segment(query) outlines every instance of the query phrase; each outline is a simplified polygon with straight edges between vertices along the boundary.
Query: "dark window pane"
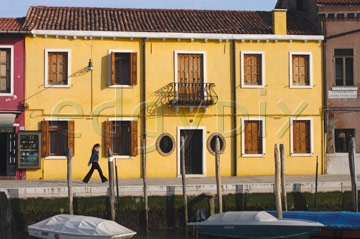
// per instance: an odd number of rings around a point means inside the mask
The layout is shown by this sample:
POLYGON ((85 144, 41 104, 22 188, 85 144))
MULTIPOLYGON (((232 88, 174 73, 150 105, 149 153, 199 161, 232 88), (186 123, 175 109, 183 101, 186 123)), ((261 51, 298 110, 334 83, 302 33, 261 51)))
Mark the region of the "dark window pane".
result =
POLYGON ((304 1, 302 0, 296 0, 296 10, 300 11, 304 10, 304 1))
POLYGON ((113 126, 113 153, 116 155, 130 155, 130 147, 131 133, 130 122, 128 121, 114 121, 113 126))
POLYGON ((165 136, 162 137, 160 141, 160 148, 162 152, 166 154, 170 153, 174 146, 174 142, 172 141, 171 137, 165 135, 165 136))
POLYGON ((116 53, 115 56, 115 83, 118 84, 125 85, 129 85, 130 83, 130 54, 128 53, 116 53))
POLYGON ((55 156, 66 156, 67 148, 68 144, 67 121, 51 121, 50 123, 49 121, 50 137, 50 155, 55 156))
POLYGON ((344 74, 343 63, 343 58, 337 58, 335 59, 336 71, 336 86, 342 86, 344 85, 344 81, 343 76, 344 76, 343 72, 344 74))
POLYGON ((353 49, 337 49, 333 50, 335 51, 335 56, 346 56, 344 57, 349 56, 353 56, 353 49))
POLYGON ((335 129, 335 152, 344 153, 348 152, 348 148, 349 140, 351 136, 354 136, 354 129, 335 129))
POLYGON ((346 58, 345 62, 346 72, 346 84, 347 86, 351 86, 354 85, 353 76, 353 58, 346 58))

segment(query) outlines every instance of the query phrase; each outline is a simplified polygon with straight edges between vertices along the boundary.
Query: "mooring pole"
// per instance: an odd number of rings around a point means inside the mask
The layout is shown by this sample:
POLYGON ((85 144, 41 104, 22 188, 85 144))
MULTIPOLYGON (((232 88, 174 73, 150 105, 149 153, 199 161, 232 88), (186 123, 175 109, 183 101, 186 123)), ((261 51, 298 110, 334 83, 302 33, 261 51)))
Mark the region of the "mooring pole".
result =
POLYGON ((280 150, 281 168, 281 185, 282 205, 282 209, 286 211, 288 210, 287 203, 287 196, 286 189, 285 184, 286 186, 285 179, 285 160, 284 145, 282 144, 280 144, 280 150))
POLYGON ((119 191, 118 176, 118 172, 117 161, 115 158, 115 168, 116 184, 117 200, 117 205, 118 215, 117 213, 118 217, 118 221, 120 217, 120 202, 119 191))
POLYGON ((114 194, 114 176, 112 150, 113 149, 109 148, 108 153, 108 160, 109 178, 109 189, 110 194, 109 197, 111 213, 111 218, 114 222, 115 220, 115 209, 114 205, 115 201, 114 194))
POLYGON ((216 167, 216 175, 217 191, 218 203, 219 213, 222 213, 223 211, 222 192, 221 174, 220 161, 220 142, 218 137, 216 137, 215 157, 216 167))
POLYGON ((279 149, 277 144, 276 143, 274 148, 275 166, 275 200, 277 213, 277 217, 278 219, 282 219, 282 212, 281 193, 281 164, 279 154, 279 149))
POLYGON ((67 159, 67 176, 68 194, 69 214, 72 215, 73 215, 73 201, 72 184, 72 149, 70 148, 68 148, 67 159))
POLYGON ((145 143, 145 139, 142 139, 141 142, 141 151, 143 155, 142 160, 142 167, 143 175, 142 173, 143 179, 143 184, 144 196, 145 222, 145 227, 146 233, 149 233, 149 220, 148 211, 149 213, 148 198, 147 181, 146 162, 146 152, 145 143))
POLYGON ((317 155, 316 162, 316 171, 315 186, 315 211, 317 211, 317 201, 318 185, 318 157, 317 155))
POLYGON ((185 139, 183 135, 181 138, 181 151, 182 149, 181 156, 181 164, 182 182, 183 191, 184 209, 185 228, 185 236, 187 239, 188 235, 188 213, 188 204, 187 200, 186 183, 185 156, 185 139))
POLYGON ((358 195, 357 188, 356 161, 355 156, 356 158, 356 145, 355 138, 353 137, 351 137, 349 143, 349 148, 348 146, 349 154, 349 166, 351 179, 352 189, 352 201, 353 211, 358 212, 358 195))

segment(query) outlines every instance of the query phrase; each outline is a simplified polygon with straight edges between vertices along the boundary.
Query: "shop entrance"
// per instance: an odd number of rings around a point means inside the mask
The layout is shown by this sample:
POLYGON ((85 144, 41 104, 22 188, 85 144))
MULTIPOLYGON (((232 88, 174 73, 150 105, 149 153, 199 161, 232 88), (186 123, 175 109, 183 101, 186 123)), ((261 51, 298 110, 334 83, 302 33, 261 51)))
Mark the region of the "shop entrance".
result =
POLYGON ((15 146, 16 141, 15 138, 15 133, 0 133, 0 176, 15 176, 16 151, 15 146))

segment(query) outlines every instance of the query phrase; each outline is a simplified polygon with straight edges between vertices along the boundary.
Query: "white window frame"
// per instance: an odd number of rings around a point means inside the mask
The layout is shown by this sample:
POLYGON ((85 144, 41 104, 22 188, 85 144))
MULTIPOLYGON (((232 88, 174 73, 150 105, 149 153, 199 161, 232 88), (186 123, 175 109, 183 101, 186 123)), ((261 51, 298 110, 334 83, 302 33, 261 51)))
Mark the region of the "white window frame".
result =
MULTIPOLYGON (((174 51, 174 76, 175 88, 176 96, 177 98, 178 86, 176 83, 178 83, 178 55, 181 54, 199 54, 203 55, 203 79, 204 87, 206 83, 208 81, 206 80, 207 76, 206 71, 207 73, 206 62, 206 52, 204 51, 174 51)), ((204 97, 206 97, 206 89, 204 88, 204 97)))
MULTIPOLYGON (((114 155, 110 158, 113 159, 132 159, 135 157, 131 155, 114 155)), ((133 118, 108 118, 108 121, 113 121, 111 122, 118 121, 137 121, 133 118)))
POLYGON ((0 48, 6 49, 10 49, 10 65, 11 63, 10 70, 10 93, 0 93, 0 96, 14 96, 14 46, 12 45, 0 45, 0 48))
POLYGON ((265 157, 266 153, 266 147, 265 142, 266 144, 265 138, 266 134, 266 130, 265 126, 266 126, 265 118, 261 117, 252 117, 248 118, 242 118, 241 121, 241 128, 242 126, 241 135, 242 142, 241 143, 242 153, 242 157, 265 157), (262 125, 262 154, 245 154, 245 122, 247 121, 261 121, 262 125))
POLYGON ((186 174, 186 177, 206 177, 206 149, 205 151, 206 145, 206 127, 182 126, 181 126, 177 127, 177 175, 179 178, 181 175, 181 130, 202 130, 202 138, 203 142, 202 147, 202 156, 203 154, 202 161, 202 174, 186 174))
POLYGON ((265 88, 265 53, 262 51, 241 51, 241 88, 265 88), (252 54, 261 55, 262 61, 261 59, 262 69, 262 78, 261 76, 262 84, 260 85, 245 85, 244 64, 244 56, 248 54, 252 54))
MULTIPOLYGON (((48 121, 69 121, 72 119, 68 118, 46 118, 43 120, 48 121)), ((67 159, 67 156, 46 156, 45 159, 67 159)))
POLYGON ((313 118, 300 118, 292 117, 294 118, 290 118, 290 156, 297 157, 305 157, 312 156, 314 155, 313 148, 313 141, 314 143, 313 134, 313 118), (293 122, 295 121, 310 121, 310 153, 297 154, 293 153, 293 122))
POLYGON ((132 88, 135 86, 133 85, 112 85, 111 74, 112 74, 111 69, 111 64, 112 62, 111 55, 113 52, 116 53, 128 53, 130 54, 135 52, 135 50, 123 50, 113 49, 109 49, 108 52, 108 62, 109 62, 108 66, 109 70, 108 77, 108 88, 132 88))
POLYGON ((71 50, 69 49, 45 49, 45 84, 44 82, 45 88, 70 88, 71 86, 71 50), (59 52, 57 53, 66 52, 68 57, 67 62, 67 85, 54 85, 48 84, 48 54, 54 52, 59 52))
POLYGON ((313 88, 313 69, 312 52, 289 52, 289 87, 292 88, 305 89, 309 89, 313 88), (293 68, 292 59, 293 55, 300 55, 309 56, 309 85, 307 86, 303 86, 293 85, 292 81, 293 75, 293 68))

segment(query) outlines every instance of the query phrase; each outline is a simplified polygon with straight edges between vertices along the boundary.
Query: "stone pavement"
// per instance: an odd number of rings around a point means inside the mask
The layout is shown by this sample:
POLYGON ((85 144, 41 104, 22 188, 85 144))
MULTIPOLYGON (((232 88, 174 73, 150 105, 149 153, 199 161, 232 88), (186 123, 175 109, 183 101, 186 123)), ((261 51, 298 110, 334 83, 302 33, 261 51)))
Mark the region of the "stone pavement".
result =
MULTIPOLYGON (((0 191, 4 191, 9 198, 54 198, 67 197, 67 180, 0 180, 0 191)), ((248 176, 244 177, 222 177, 223 194, 246 193, 272 193, 274 189, 274 176, 248 176)), ((149 196, 157 196, 178 195, 182 195, 182 185, 181 178, 148 178, 148 190, 149 196)), ((73 179, 73 192, 75 197, 84 197, 107 196, 109 192, 109 183, 103 183, 98 179, 93 179, 87 184, 83 183, 80 179, 73 179)), ((350 177, 339 175, 319 175, 318 192, 348 191, 351 189, 350 177)), ((187 179, 187 191, 189 196, 199 195, 203 193, 210 194, 216 194, 216 182, 215 178, 199 177, 191 177, 187 179)), ((298 176, 286 176, 286 188, 287 192, 315 192, 315 175, 300 175, 298 176)), ((133 178, 131 179, 119 179, 119 186, 120 196, 143 196, 143 182, 141 178, 133 178)))

